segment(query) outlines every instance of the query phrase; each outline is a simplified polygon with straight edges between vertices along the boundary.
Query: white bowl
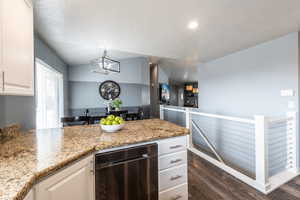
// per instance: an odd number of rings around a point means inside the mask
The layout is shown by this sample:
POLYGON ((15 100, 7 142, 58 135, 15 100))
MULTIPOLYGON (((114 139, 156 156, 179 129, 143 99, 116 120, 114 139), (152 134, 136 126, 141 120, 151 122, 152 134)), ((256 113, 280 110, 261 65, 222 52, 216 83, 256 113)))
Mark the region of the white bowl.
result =
POLYGON ((112 133, 122 129, 123 128, 125 124, 123 123, 124 124, 116 125, 101 125, 102 130, 106 132, 112 133))

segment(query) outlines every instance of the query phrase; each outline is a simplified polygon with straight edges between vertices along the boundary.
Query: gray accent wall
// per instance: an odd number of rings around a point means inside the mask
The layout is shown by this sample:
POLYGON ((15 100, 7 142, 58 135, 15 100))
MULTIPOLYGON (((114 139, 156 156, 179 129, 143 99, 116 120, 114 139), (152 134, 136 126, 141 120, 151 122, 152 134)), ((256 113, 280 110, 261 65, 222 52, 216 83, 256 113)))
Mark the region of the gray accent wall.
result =
POLYGON ((70 115, 82 114, 85 109, 89 109, 94 114, 104 113, 102 112, 106 106, 105 101, 99 94, 99 87, 102 81, 113 80, 120 84, 121 89, 121 93, 120 97, 123 103, 122 106, 133 110, 139 107, 146 107, 150 105, 150 98, 149 63, 147 58, 141 57, 134 58, 130 58, 121 60, 121 73, 110 73, 106 75, 91 72, 97 67, 86 64, 88 65, 70 66, 69 69, 69 92, 70 100, 69 107, 70 115))
MULTIPOLYGON (((0 127, 13 123, 21 123, 23 129, 26 130, 35 128, 35 97, 11 96, 0 96, 0 127)), ((65 113, 68 113, 68 71, 68 67, 63 61, 63 60, 58 57, 56 53, 52 50, 41 40, 35 35, 35 56, 54 68, 59 72, 63 73, 64 77, 64 85, 65 109, 65 113)))
MULTIPOLYGON (((94 82, 79 82, 69 81, 70 105, 70 109, 76 109, 97 108, 106 107, 105 102, 99 94, 99 85, 102 83, 94 82)), ((121 93, 119 98, 123 101, 122 107, 134 107, 138 106, 149 105, 148 99, 147 95, 149 90, 149 86, 142 85, 138 84, 129 84, 121 83, 120 85, 121 89, 121 93)))
POLYGON ((35 54, 36 58, 40 59, 59 72, 63 74, 64 88, 64 114, 68 116, 69 100, 69 91, 68 87, 69 74, 68 65, 56 54, 54 50, 53 50, 44 42, 37 36, 36 35, 35 42, 35 54))
POLYGON ((0 127, 3 127, 5 123, 4 114, 4 98, 0 96, 0 127))
POLYGON ((7 125, 14 123, 19 123, 22 125, 22 129, 25 130, 35 128, 35 101, 34 97, 16 96, 0 96, 1 120, 1 127, 7 125))

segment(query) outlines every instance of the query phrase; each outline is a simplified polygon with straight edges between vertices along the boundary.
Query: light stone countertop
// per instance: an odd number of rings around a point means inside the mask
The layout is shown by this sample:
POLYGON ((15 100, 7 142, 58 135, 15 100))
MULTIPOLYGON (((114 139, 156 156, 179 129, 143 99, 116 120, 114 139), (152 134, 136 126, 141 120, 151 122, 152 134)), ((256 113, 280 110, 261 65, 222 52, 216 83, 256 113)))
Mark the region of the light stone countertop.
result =
POLYGON ((161 139, 189 134, 189 130, 169 122, 157 119, 126 122, 125 126, 121 131, 114 133, 103 133, 99 125, 81 126, 76 126, 59 129, 52 129, 36 130, 19 136, 0 145, 0 200, 19 200, 23 199, 36 182, 42 178, 50 174, 72 162, 98 150, 106 149, 114 147, 161 139))

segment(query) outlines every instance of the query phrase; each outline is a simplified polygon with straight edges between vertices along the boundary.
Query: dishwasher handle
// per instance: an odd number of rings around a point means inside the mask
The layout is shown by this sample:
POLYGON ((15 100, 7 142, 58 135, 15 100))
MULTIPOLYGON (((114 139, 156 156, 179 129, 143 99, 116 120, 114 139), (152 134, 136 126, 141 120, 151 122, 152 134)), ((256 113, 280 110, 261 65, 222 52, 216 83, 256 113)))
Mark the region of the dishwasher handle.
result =
POLYGON ((114 162, 110 162, 101 164, 96 164, 96 170, 99 169, 108 168, 106 167, 111 167, 124 164, 127 163, 134 162, 142 160, 149 159, 149 155, 148 154, 144 154, 140 157, 127 160, 123 160, 114 162))

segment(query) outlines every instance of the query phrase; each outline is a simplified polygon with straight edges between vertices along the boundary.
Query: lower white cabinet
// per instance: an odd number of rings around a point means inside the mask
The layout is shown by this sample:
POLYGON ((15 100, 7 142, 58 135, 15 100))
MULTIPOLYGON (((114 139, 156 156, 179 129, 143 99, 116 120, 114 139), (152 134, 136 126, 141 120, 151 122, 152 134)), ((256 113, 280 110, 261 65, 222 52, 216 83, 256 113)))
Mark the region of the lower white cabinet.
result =
POLYGON ((34 200, 34 193, 32 189, 26 196, 24 199, 25 200, 34 200))
POLYGON ((159 200, 188 200, 188 187, 187 174, 188 176, 187 167, 187 136, 183 136, 179 137, 158 141, 159 159, 159 200))
POLYGON ((180 185, 164 191, 160 193, 160 197, 159 200, 187 200, 188 198, 188 190, 187 183, 180 185))
POLYGON ((94 156, 89 157, 84 159, 49 177, 43 181, 37 184, 36 189, 36 196, 35 200, 94 200, 94 169, 93 171, 94 163, 94 156))
POLYGON ((159 191, 163 191, 170 188, 175 187, 182 184, 187 183, 187 167, 186 165, 182 165, 178 167, 174 167, 160 172, 159 175, 159 180, 160 182, 159 187, 159 191))

